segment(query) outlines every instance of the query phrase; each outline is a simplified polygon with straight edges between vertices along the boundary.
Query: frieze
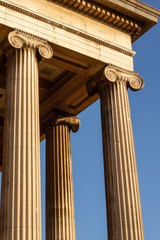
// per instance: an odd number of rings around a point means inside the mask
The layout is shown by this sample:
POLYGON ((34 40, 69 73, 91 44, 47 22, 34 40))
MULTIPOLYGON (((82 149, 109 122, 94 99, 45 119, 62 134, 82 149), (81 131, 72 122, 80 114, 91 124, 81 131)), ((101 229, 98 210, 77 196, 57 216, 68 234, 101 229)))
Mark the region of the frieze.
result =
POLYGON ((49 18, 34 12, 30 10, 24 8, 12 3, 5 0, 1 0, 0 2, 0 6, 1 5, 8 8, 23 14, 36 19, 40 21, 44 22, 53 26, 71 33, 81 37, 97 43, 101 45, 105 46, 114 50, 122 53, 128 56, 133 57, 135 54, 135 52, 126 48, 120 46, 116 44, 114 44, 108 41, 103 41, 105 40, 96 37, 92 35, 77 29, 69 26, 65 24, 49 18))
POLYGON ((137 21, 134 20, 129 18, 124 15, 121 15, 117 12, 103 5, 96 2, 97 1, 85 0, 48 0, 50 1, 57 4, 69 9, 72 11, 82 14, 88 17, 107 25, 111 25, 111 26, 120 30, 121 31, 126 32, 131 35, 132 39, 133 38, 141 32, 143 25, 137 21))

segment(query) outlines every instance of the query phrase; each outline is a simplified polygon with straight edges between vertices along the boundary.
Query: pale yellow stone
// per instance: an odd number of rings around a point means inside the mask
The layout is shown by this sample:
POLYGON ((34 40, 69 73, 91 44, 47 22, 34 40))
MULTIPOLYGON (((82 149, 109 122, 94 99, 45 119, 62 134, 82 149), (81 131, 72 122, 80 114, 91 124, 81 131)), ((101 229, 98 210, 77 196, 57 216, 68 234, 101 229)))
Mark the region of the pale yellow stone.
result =
POLYGON ((107 221, 108 227, 108 240, 116 239, 121 240, 127 239, 132 240, 144 240, 143 226, 139 190, 134 145, 132 130, 129 101, 128 96, 128 86, 135 91, 140 90, 144 85, 143 79, 135 72, 126 71, 112 66, 108 66, 104 70, 97 78, 87 83, 88 93, 92 96, 95 92, 99 92, 100 96, 101 106, 102 128, 103 145, 104 165, 105 184, 106 196, 107 221))
MULTIPOLYGON (((46 1, 43 1, 39 6, 39 0, 35 5, 34 1, 30 6, 34 6, 30 9, 38 15, 44 17, 47 19, 53 20, 69 28, 73 31, 67 31, 63 29, 51 25, 21 13, 13 10, 0 6, 0 22, 8 26, 13 28, 17 28, 22 30, 33 34, 48 40, 60 46, 67 48, 85 55, 107 63, 109 62, 118 66, 131 70, 133 70, 133 56, 129 56, 124 54, 123 50, 127 51, 132 53, 131 48, 131 39, 129 35, 120 31, 105 25, 105 27, 102 23, 96 22, 96 29, 95 26, 95 21, 86 17, 85 17, 73 12, 68 13, 67 9, 61 7, 47 1, 48 6, 47 9, 42 12, 41 13, 41 9, 45 8, 46 1), (75 30, 87 35, 87 36, 96 38, 100 41, 105 41, 113 46, 112 48, 107 46, 101 45, 101 43, 92 41, 92 40, 74 34, 75 30), (121 51, 114 50, 114 46, 117 46, 121 51), (122 58, 124 61, 122 62, 122 58)), ((22 1, 20 6, 26 6, 26 2, 22 1)))
POLYGON ((4 133, 3 154, 2 183, 0 225, 0 240, 26 240, 30 239, 41 240, 41 197, 40 164, 40 148, 39 141, 40 137, 39 116, 39 102, 38 63, 36 57, 36 49, 38 48, 41 55, 45 56, 47 47, 51 48, 44 42, 23 33, 14 31, 9 33, 8 40, 11 46, 7 53, 7 68, 6 91, 5 124, 4 133), (41 48, 43 45, 43 52, 41 52, 41 48))
MULTIPOLYGON (((6 74, 2 71, 3 90, 6 95, 5 114, 3 167, 1 211, 0 222, 0 240, 41 240, 41 201, 40 190, 39 107, 38 64, 36 56, 40 62, 42 57, 52 60, 39 63, 39 72, 47 68, 54 74, 46 78, 41 75, 40 82, 44 88, 40 89, 45 95, 49 93, 40 104, 42 114, 41 119, 46 128, 44 117, 49 118, 50 111, 55 108, 65 112, 70 111, 69 115, 74 114, 81 111, 98 99, 98 94, 89 99, 85 86, 88 78, 97 74, 104 66, 108 66, 103 74, 94 79, 91 85, 95 91, 100 93, 101 105, 106 195, 109 240, 144 240, 140 200, 133 138, 127 87, 135 91, 141 89, 144 84, 143 79, 133 72, 133 58, 135 54, 130 44, 156 23, 159 11, 150 7, 139 1, 131 0, 113 0, 105 1, 101 0, 97 2, 107 5, 99 7, 83 0, 62 0, 80 10, 89 11, 89 17, 80 14, 46 0, 11 0, 0 0, 0 28, 3 33, 0 37, 0 63, 3 67, 3 57, 5 52, 8 63, 8 77, 5 81, 6 74), (64 70, 70 73, 70 79, 65 84, 64 88, 53 89, 54 81, 64 70), (20 29, 10 33, 8 39, 11 46, 4 40, 11 29, 20 29), (55 47, 55 57, 51 58, 55 47), (103 18, 106 24, 99 22, 103 18), (114 14, 110 8, 114 6, 114 14), (50 86, 54 92, 50 94, 50 86), (51 42, 51 47, 46 42, 51 42), (95 15, 98 19, 92 19, 95 15)), ((75 227, 70 136, 69 130, 76 132, 79 126, 76 118, 60 118, 51 126, 47 128, 46 189, 46 240, 75 240, 75 227)), ((62 80, 66 80, 64 75, 62 80)))
POLYGON ((71 155, 70 136, 70 127, 75 133, 78 129, 80 124, 79 120, 75 117, 68 117, 66 118, 61 118, 56 120, 54 125, 49 124, 46 128, 46 240, 58 240, 62 239, 69 240, 76 240, 75 229, 74 202, 73 191, 72 163, 71 155))

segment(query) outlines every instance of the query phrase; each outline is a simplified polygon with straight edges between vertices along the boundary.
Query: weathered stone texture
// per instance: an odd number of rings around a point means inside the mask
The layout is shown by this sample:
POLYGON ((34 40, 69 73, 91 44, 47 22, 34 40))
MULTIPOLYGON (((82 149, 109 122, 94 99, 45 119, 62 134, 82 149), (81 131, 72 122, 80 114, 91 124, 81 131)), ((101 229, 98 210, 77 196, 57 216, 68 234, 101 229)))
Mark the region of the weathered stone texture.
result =
POLYGON ((100 93, 101 107, 102 130, 103 142, 104 168, 106 197, 108 233, 108 240, 114 240, 116 239, 121 240, 125 239, 136 240, 134 239, 144 240, 143 226, 142 219, 140 198, 137 172, 135 154, 133 137, 131 120, 127 86, 130 86, 134 91, 141 89, 144 84, 143 79, 134 72, 127 72, 113 66, 107 66, 105 69, 103 74, 87 84, 89 94, 94 94, 95 90, 100 93))
POLYGON ((75 133, 79 127, 79 120, 75 117, 66 118, 58 119, 55 126, 48 126, 46 132, 46 239, 48 240, 52 239, 57 240, 63 239, 68 240, 76 240, 75 229, 74 203, 73 190, 72 167, 71 153, 70 138, 70 127, 75 133))

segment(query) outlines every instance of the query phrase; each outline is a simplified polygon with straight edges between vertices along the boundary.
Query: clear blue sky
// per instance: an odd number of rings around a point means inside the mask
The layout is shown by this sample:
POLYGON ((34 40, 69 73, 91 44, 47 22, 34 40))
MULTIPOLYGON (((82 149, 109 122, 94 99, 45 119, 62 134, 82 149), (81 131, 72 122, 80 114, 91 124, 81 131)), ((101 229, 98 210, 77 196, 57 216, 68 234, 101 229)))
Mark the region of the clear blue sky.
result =
MULTIPOLYGON (((129 89, 129 93, 132 121, 134 138, 140 189, 144 229, 145 235, 145 240, 160 240, 160 105, 160 24, 158 24, 133 44, 133 50, 137 52, 134 58, 134 70, 139 72, 145 81, 145 88, 138 92, 131 92, 129 89)), ((80 129, 76 134, 71 133, 71 140, 73 167, 74 194, 75 204, 76 230, 77 240, 107 240, 107 234, 106 211, 103 165, 103 159, 101 133, 100 101, 97 102, 84 111, 79 116, 81 123, 80 129)), ((43 235, 42 240, 45 240, 45 140, 41 144, 41 154, 42 198, 42 227, 43 235)), ((160 9, 160 0, 142 0, 146 3, 160 9)))

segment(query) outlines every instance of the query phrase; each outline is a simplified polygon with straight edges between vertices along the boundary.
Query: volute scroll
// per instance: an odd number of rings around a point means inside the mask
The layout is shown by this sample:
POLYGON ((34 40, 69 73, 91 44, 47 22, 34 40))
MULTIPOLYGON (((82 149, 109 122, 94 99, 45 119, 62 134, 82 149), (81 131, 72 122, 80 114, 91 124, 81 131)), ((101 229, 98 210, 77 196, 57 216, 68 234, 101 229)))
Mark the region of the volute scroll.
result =
POLYGON ((78 117, 79 116, 72 116, 70 117, 66 117, 57 119, 56 121, 56 125, 60 125, 62 124, 67 125, 72 129, 72 133, 73 131, 74 133, 78 131, 80 127, 80 121, 78 117))
POLYGON ((36 51, 37 50, 38 50, 40 57, 43 58, 49 59, 52 58, 53 54, 53 52, 52 47, 48 44, 46 40, 39 37, 25 32, 17 29, 8 34, 8 41, 10 45, 14 48, 18 49, 25 48, 30 48, 36 51))
POLYGON ((142 77, 140 76, 139 76, 138 72, 133 71, 129 71, 125 69, 109 64, 108 66, 103 69, 99 75, 91 79, 87 82, 86 86, 88 93, 89 96, 93 96, 94 94, 99 93, 100 90, 103 85, 108 83, 112 84, 113 83, 120 82, 124 84, 132 90, 135 91, 137 91, 143 88, 144 86, 144 81, 142 77))
POLYGON ((129 71, 118 67, 113 65, 108 65, 104 70, 104 77, 110 82, 115 82, 117 81, 126 83, 128 87, 130 87, 131 90, 136 91, 137 91, 143 88, 144 86, 144 81, 142 77, 140 76, 139 76, 138 72, 133 71, 129 71))

